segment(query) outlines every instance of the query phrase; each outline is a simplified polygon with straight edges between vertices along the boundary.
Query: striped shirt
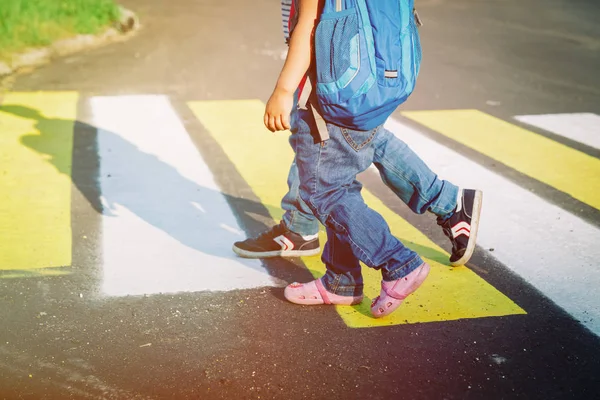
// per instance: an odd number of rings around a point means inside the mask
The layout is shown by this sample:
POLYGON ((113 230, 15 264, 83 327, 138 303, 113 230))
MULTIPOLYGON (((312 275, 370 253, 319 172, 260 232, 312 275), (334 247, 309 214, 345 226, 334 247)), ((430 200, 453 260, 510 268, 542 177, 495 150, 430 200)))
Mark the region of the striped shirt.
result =
POLYGON ((281 0, 282 24, 283 32, 286 43, 289 41, 290 31, 290 16, 293 11, 293 0, 281 0))

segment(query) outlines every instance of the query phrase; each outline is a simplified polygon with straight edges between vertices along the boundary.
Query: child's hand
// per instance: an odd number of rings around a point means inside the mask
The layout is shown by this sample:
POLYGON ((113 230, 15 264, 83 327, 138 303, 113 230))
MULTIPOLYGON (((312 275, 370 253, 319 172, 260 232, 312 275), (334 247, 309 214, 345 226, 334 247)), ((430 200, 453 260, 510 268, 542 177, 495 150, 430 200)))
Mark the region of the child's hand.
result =
POLYGON ((264 118, 264 125, 272 132, 290 129, 290 116, 293 105, 293 94, 282 89, 276 88, 267 103, 264 118))

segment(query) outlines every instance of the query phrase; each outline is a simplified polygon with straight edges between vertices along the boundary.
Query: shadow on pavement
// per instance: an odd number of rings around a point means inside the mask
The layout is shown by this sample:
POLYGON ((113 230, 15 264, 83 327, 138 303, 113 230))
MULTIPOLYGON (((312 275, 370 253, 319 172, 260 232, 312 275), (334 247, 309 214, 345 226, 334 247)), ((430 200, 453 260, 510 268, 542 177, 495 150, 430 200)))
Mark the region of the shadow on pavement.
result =
MULTIPOLYGON (((264 230, 269 227, 254 216, 271 219, 269 212, 281 208, 233 196, 203 186, 185 177, 175 168, 152 154, 145 153, 116 133, 103 130, 83 122, 63 119, 47 118, 34 109, 15 105, 3 105, 0 110, 24 118, 34 120, 40 133, 25 135, 21 140, 24 145, 46 156, 47 161, 61 173, 70 177, 77 188, 84 196, 96 212, 106 217, 116 217, 122 209, 128 210, 144 221, 166 233, 174 239, 188 247, 209 255, 228 258, 235 258, 230 245, 243 238, 240 233, 223 222, 223 213, 228 207, 225 201, 235 210, 236 217, 246 226, 251 219, 252 231, 264 230), (100 185, 100 157, 98 153, 98 134, 102 135, 103 146, 109 146, 111 160, 118 160, 119 165, 125 166, 122 170, 115 170, 115 175, 102 177, 103 194, 100 185), (74 152, 83 150, 86 158, 84 170, 74 169, 64 156, 64 148, 56 143, 65 143, 59 135, 69 135, 74 131, 74 152)), ((279 279, 310 279, 310 272, 291 261, 281 259, 276 262, 264 262, 270 275, 279 279)), ((250 263, 244 263, 251 268, 250 263)))

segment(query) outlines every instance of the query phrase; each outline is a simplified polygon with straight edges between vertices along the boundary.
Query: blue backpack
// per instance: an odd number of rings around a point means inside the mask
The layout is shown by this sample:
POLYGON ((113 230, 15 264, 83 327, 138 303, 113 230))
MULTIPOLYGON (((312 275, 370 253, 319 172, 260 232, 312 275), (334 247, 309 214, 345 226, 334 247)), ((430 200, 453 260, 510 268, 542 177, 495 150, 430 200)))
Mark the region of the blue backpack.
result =
POLYGON ((312 85, 312 102, 316 98, 320 115, 324 120, 350 129, 369 130, 383 124, 399 105, 405 101, 414 90, 421 63, 421 46, 417 29, 418 17, 414 11, 414 0, 326 0, 314 35, 315 69, 311 71, 312 85))

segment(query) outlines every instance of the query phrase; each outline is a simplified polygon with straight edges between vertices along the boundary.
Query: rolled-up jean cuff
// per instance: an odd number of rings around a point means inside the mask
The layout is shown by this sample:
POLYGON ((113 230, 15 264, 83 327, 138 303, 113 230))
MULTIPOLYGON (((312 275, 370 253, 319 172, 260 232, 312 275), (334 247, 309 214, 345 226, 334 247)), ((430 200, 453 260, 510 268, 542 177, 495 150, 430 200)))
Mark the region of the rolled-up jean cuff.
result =
POLYGON ((457 203, 457 199, 459 188, 456 186, 444 180, 444 185, 442 191, 437 199, 433 202, 429 208, 430 211, 442 219, 450 214, 455 210, 457 203))
POLYGON ((321 280, 326 290, 331 293, 342 296, 360 296, 363 294, 364 284, 357 285, 345 286, 339 285, 334 289, 330 284, 327 279, 321 279, 321 280))
POLYGON ((308 236, 316 234, 319 232, 319 225, 316 219, 307 219, 301 215, 297 215, 300 213, 298 211, 294 212, 288 211, 283 216, 282 220, 287 229, 293 232, 302 236, 308 236))
POLYGON ((423 264, 425 262, 416 254, 415 257, 409 261, 399 268, 391 272, 382 271, 382 277, 384 281, 393 281, 402 278, 406 276, 423 264))

